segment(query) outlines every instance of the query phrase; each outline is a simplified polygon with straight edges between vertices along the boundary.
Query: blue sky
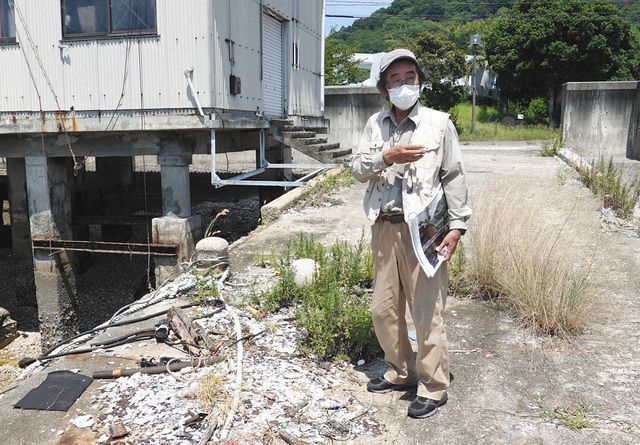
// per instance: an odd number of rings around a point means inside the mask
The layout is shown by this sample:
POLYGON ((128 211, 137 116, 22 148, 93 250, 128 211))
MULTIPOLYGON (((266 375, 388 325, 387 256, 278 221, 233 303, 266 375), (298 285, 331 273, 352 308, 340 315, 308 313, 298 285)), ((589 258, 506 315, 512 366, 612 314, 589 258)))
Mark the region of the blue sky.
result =
MULTIPOLYGON (((382 3, 389 5, 393 0, 377 0, 373 1, 357 0, 326 0, 325 14, 338 14, 360 16, 368 16, 375 11, 383 7, 382 3), (362 5, 355 5, 358 3, 362 3, 362 5)), ((324 34, 326 37, 333 26, 339 29, 343 26, 349 26, 357 19, 326 17, 324 34)))

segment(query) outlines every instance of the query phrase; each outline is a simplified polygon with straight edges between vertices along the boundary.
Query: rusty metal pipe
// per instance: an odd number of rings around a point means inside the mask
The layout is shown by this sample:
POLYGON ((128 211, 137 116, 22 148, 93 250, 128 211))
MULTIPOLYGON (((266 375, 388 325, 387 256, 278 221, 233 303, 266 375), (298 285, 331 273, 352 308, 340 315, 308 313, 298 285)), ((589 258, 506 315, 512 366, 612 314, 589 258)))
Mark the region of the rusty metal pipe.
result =
POLYGON ((92 379, 112 379, 124 376, 130 376, 137 373, 146 374, 161 374, 169 371, 174 372, 190 366, 196 367, 207 366, 218 363, 225 358, 217 355, 204 358, 197 358, 184 362, 171 363, 167 365, 163 365, 151 367, 139 368, 131 368, 117 369, 105 371, 96 371, 92 373, 92 379))

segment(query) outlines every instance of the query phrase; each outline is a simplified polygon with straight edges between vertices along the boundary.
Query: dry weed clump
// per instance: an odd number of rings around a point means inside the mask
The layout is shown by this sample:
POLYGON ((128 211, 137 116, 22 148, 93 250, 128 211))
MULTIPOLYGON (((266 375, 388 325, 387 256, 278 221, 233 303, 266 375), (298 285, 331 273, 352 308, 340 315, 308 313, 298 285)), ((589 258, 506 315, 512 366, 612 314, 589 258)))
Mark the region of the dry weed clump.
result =
POLYGON ((544 205, 512 190, 488 194, 488 198, 476 203, 476 214, 471 232, 470 253, 465 275, 476 294, 484 298, 498 298, 505 301, 514 308, 524 325, 542 335, 564 335, 580 332, 588 322, 594 298, 591 283, 591 264, 577 265, 572 254, 563 240, 566 228, 553 225, 544 218, 544 205))
POLYGON ((226 412, 229 404, 229 394, 225 387, 227 379, 224 375, 214 372, 207 372, 200 380, 197 388, 192 395, 192 396, 196 398, 201 407, 208 412, 215 410, 226 412))

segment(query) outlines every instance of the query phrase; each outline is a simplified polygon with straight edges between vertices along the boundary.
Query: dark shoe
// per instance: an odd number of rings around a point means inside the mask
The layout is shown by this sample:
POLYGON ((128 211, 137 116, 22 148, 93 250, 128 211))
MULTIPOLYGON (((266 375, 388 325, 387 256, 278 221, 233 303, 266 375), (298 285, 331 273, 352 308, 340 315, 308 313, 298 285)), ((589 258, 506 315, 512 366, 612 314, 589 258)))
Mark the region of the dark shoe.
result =
POLYGON ((440 400, 435 400, 420 396, 416 397, 409 407, 408 412, 408 416, 414 418, 424 418, 429 417, 436 413, 439 407, 443 406, 448 401, 448 396, 446 395, 440 400))
POLYGON ((369 381, 367 385, 367 391, 375 393, 386 393, 391 391, 412 388, 418 385, 417 381, 409 383, 401 384, 394 384, 389 382, 383 377, 379 377, 369 381))

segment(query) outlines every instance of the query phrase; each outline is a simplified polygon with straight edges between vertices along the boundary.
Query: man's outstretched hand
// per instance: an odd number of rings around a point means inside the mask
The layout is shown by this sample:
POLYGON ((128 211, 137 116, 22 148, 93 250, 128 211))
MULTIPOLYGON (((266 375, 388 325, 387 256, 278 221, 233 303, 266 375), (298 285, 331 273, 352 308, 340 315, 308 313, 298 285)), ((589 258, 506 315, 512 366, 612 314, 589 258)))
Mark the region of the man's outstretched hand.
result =
POLYGON ((449 261, 454 254, 461 236, 461 232, 456 229, 451 229, 447 234, 440 245, 436 247, 436 251, 441 252, 446 246, 446 253, 444 261, 449 261))

